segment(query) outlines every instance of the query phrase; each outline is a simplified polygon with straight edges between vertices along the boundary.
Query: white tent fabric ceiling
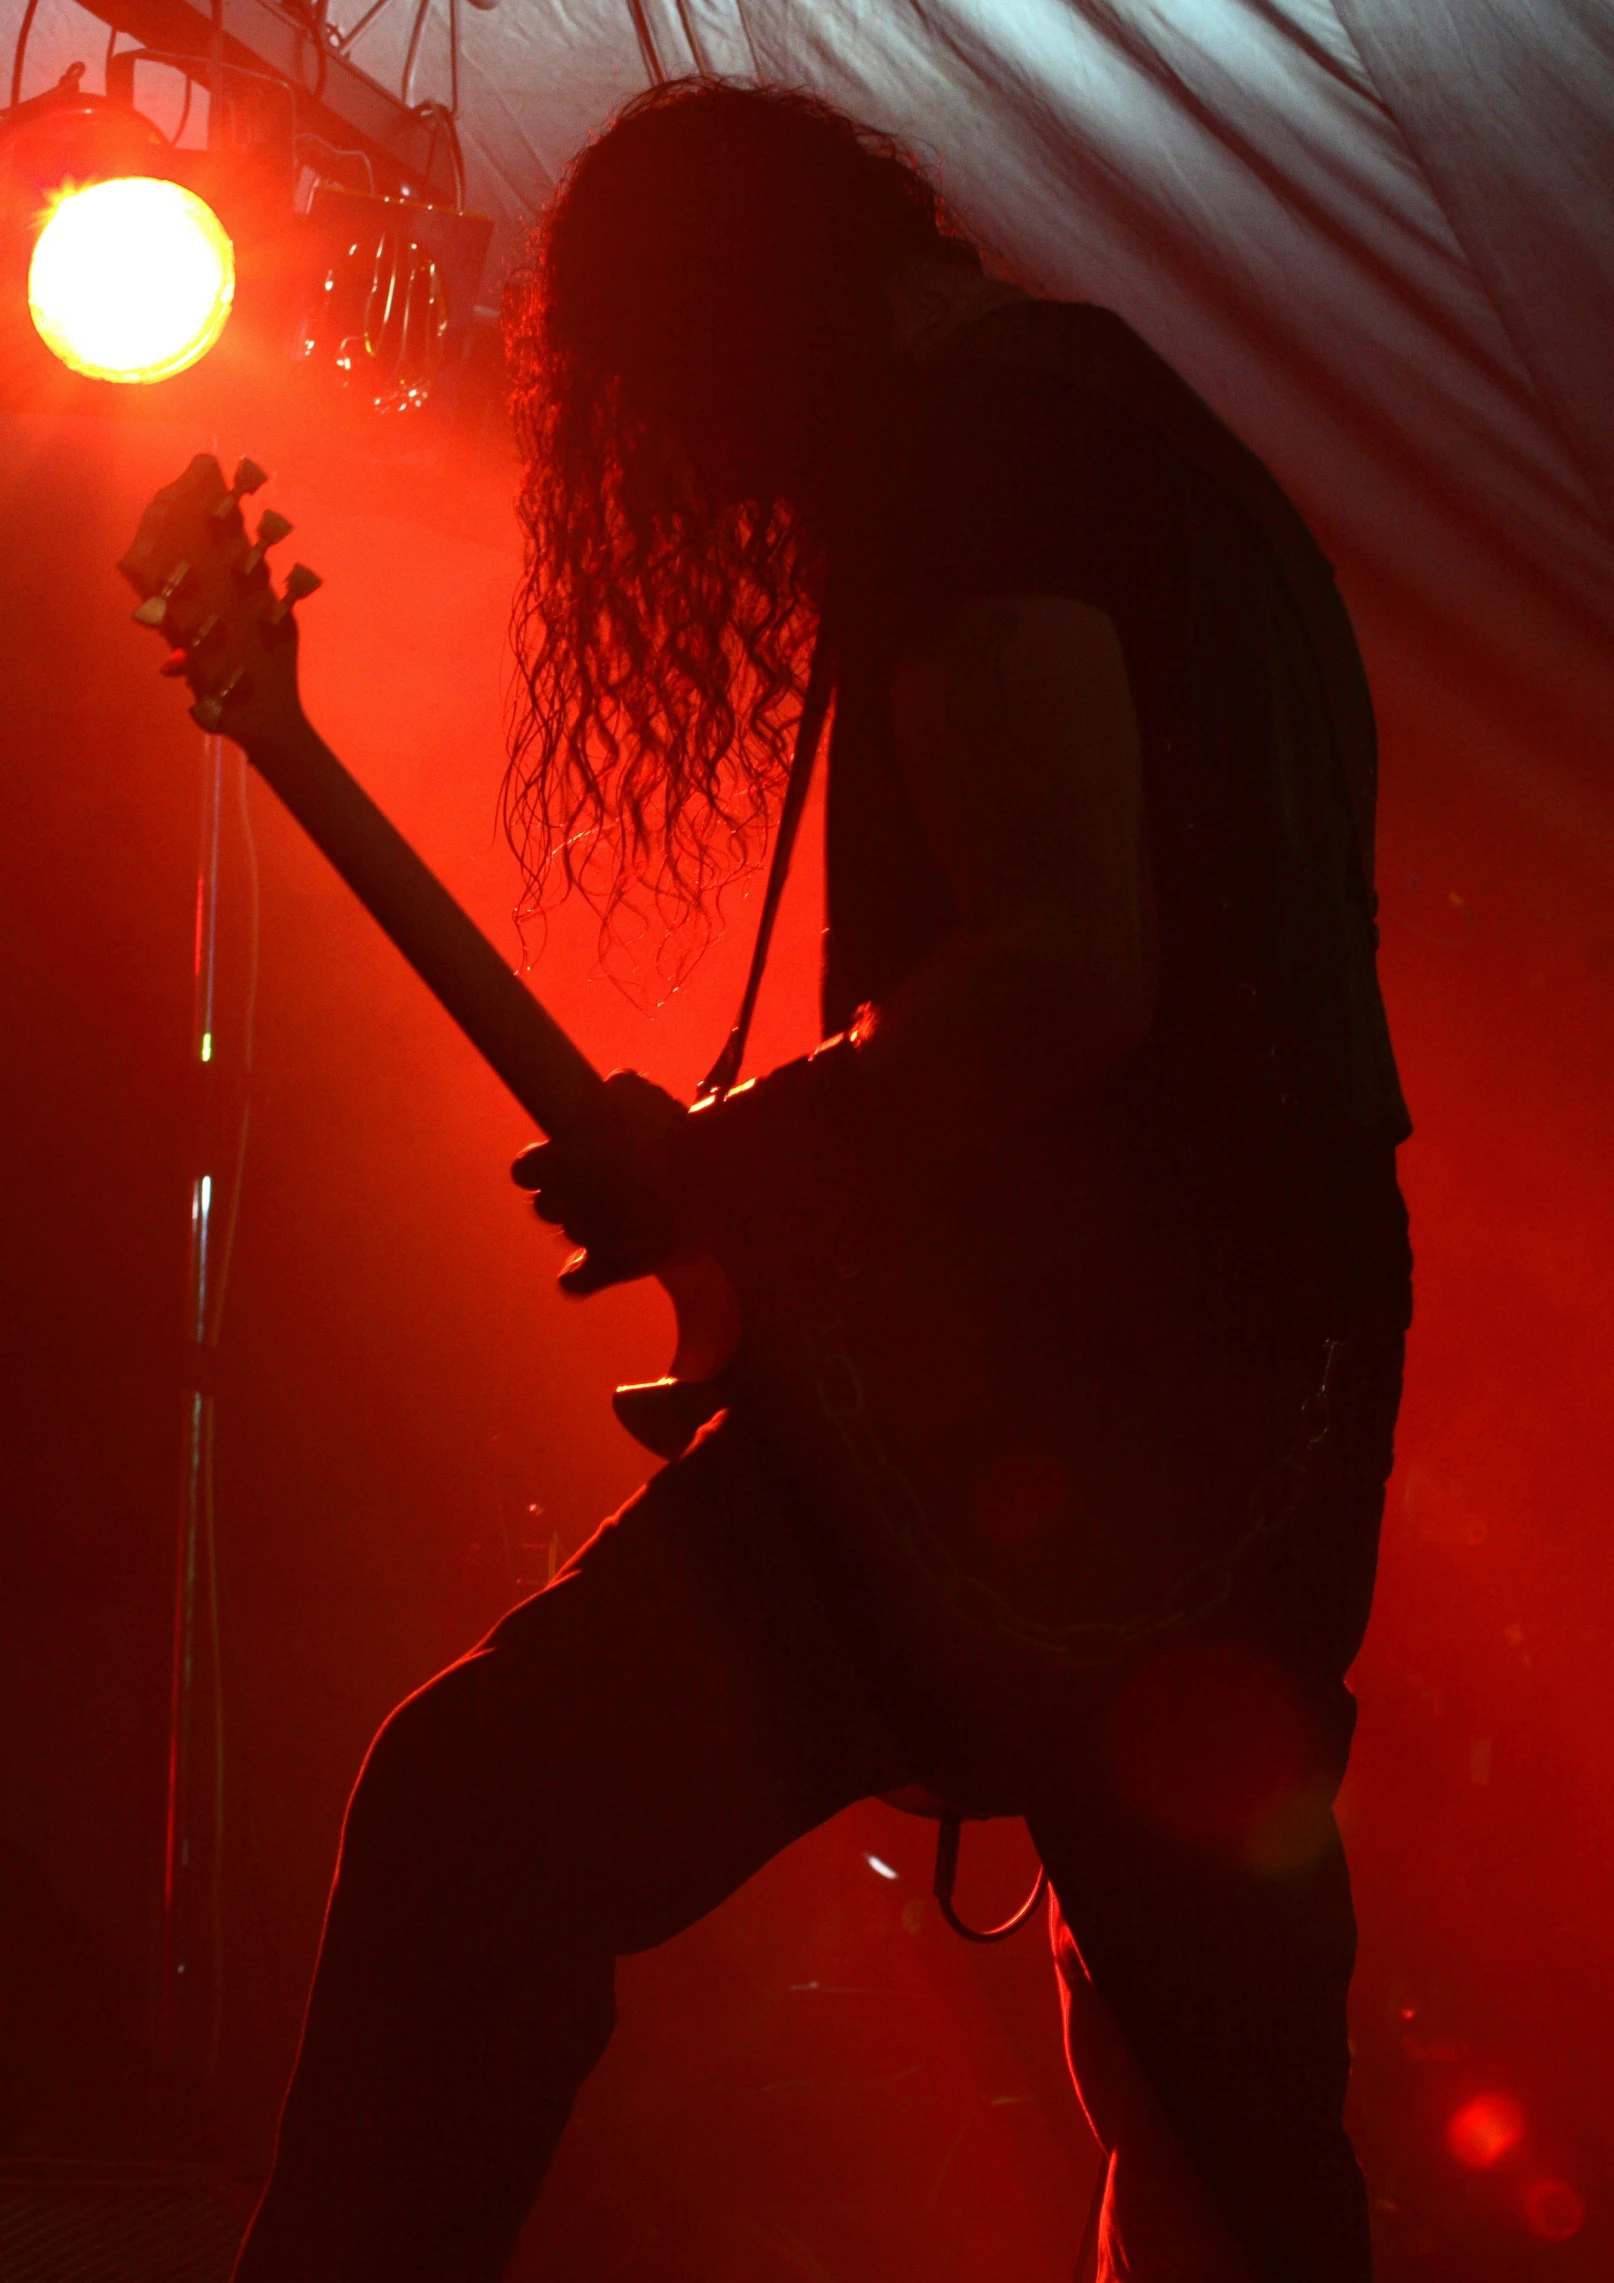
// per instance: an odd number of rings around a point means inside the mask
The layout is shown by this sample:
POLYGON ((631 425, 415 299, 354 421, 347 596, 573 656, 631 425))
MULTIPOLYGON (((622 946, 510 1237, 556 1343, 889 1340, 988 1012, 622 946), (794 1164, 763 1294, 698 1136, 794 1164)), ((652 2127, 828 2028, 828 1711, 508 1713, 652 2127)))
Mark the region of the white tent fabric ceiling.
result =
MULTIPOLYGON (((1607 366, 1614 337, 1614 16, 1604 0, 644 0, 640 20, 663 75, 698 69, 807 86, 908 142, 932 163, 961 215, 1010 266, 1048 292, 1103 301, 1129 317, 1272 463, 1339 553, 1428 628, 1499 666, 1589 726, 1608 690, 1599 666, 1614 616, 1614 454, 1607 366)), ((495 211, 504 251, 575 148, 648 74, 630 0, 504 0, 495 12, 464 14, 461 109, 474 199, 495 211)))
MULTIPOLYGON (((569 156, 650 77, 701 71, 807 86, 906 141, 934 166, 951 201, 1005 265, 1044 291, 1114 306, 1163 351, 1278 471, 1336 556, 1352 600, 1451 691, 1480 671, 1511 696, 1536 751, 1603 748, 1614 694, 1614 443, 1608 370, 1614 337, 1614 0, 481 0, 459 8, 461 125, 472 201, 496 220, 490 293, 569 156)), ((73 0, 43 0, 29 53, 30 92, 101 40, 73 0)), ((417 6, 389 0, 358 39, 353 59, 384 85, 398 86, 417 6)), ((412 98, 448 97, 450 0, 427 0, 412 98)), ((361 0, 331 0, 332 21, 354 22, 361 0)))

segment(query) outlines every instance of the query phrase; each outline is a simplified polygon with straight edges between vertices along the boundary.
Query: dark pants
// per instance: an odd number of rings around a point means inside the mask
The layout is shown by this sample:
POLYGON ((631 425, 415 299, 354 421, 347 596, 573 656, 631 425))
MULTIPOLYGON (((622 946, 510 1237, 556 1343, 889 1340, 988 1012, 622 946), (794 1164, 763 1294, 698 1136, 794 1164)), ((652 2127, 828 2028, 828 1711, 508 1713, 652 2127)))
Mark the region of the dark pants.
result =
MULTIPOLYGON (((238 2270, 240 2283, 475 2283, 500 2276, 584 2078, 612 2034, 614 1958, 664 1941, 710 1910, 790 1841, 856 1799, 915 1781, 946 1786, 948 1749, 881 1683, 773 1490, 769 1466, 731 1419, 649 1483, 540 1596, 513 1610, 480 1647, 403 1704, 377 1736, 352 1800, 307 2023, 271 2181, 238 2270)), ((1102 2266, 1149 2283, 1203 2283, 1244 2272, 1266 2283, 1361 2283, 1369 2271, 1365 2194, 1341 2121, 1348 2066, 1345 2009, 1355 1943, 1349 1883, 1329 1805, 1345 1764, 1355 1707, 1342 1679, 1366 1620, 1400 1375, 1399 1331, 1350 1345, 1300 1510, 1255 1561, 1209 1631, 1160 1643, 1079 1699, 1004 1779, 1048 1866, 1077 2088, 1111 2157, 1102 2266)), ((989 1764, 992 1738, 975 1737, 971 1760, 989 1764)))

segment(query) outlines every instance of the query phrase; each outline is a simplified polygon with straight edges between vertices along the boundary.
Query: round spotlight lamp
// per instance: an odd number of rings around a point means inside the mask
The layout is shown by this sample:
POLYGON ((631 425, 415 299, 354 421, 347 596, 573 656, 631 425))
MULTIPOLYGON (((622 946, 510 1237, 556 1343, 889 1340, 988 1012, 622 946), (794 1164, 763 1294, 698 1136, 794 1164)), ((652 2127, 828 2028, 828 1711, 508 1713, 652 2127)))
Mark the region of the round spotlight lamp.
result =
POLYGON ((35 244, 29 271, 29 305, 34 324, 48 347, 71 369, 95 378, 124 383, 148 383, 168 378, 195 363, 215 344, 228 320, 235 292, 235 259, 230 238, 207 203, 178 184, 152 177, 128 176, 68 189, 56 200, 35 244))

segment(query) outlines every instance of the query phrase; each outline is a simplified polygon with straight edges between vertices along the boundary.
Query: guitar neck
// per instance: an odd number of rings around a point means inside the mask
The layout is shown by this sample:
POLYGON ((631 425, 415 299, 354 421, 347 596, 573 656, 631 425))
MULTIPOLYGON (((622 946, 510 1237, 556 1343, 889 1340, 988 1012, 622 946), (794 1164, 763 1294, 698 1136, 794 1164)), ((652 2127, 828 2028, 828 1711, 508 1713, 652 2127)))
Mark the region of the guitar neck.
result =
POLYGON ((512 972, 501 956, 397 830, 305 721, 291 733, 248 749, 252 762, 460 1028, 546 1134, 562 1134, 582 1117, 603 1083, 599 1072, 512 972))

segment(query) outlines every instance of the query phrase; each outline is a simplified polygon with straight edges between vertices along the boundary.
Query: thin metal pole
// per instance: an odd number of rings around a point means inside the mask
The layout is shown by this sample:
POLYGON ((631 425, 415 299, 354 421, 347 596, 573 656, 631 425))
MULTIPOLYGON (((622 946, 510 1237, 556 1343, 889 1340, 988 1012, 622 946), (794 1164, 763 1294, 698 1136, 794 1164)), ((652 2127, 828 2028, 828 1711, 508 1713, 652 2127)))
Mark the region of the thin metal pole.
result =
POLYGON ((195 897, 192 1054, 200 1080, 198 1164, 192 1175, 185 1336, 190 1368, 183 1394, 181 1472, 177 1525, 167 1750, 158 2009, 158 2059, 180 2093, 216 2072, 221 2004, 219 1943, 223 1762, 212 1485, 214 1414, 209 1359, 215 1336, 220 1263, 217 1231, 223 1198, 212 1161, 217 1141, 218 968, 222 837, 227 755, 221 738, 208 737, 202 747, 202 809, 195 897))

